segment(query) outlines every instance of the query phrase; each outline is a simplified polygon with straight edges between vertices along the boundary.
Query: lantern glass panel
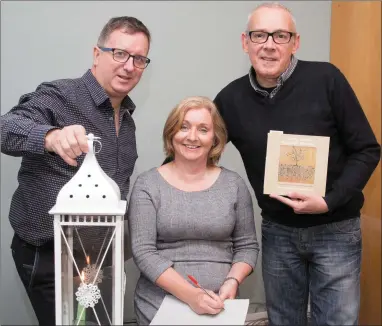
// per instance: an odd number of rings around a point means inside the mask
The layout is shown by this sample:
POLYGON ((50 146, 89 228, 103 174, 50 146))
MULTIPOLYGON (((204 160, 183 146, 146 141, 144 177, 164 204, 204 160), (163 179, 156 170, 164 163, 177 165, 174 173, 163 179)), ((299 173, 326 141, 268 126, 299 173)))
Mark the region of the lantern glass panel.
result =
POLYGON ((114 272, 114 262, 113 249, 116 245, 116 235, 115 216, 78 216, 66 215, 61 217, 61 270, 63 319, 70 325, 113 325, 113 298, 114 294, 113 287, 115 283, 113 279, 114 272))

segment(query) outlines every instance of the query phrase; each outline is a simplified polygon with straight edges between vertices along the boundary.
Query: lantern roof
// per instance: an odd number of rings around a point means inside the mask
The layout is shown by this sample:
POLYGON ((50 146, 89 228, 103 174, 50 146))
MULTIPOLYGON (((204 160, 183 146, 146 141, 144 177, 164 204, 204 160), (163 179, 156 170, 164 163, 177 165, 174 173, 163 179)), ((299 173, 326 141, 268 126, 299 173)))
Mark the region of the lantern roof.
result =
POLYGON ((63 186, 58 195, 54 206, 48 214, 61 215, 125 215, 127 201, 121 199, 120 189, 114 180, 107 175, 100 166, 96 158, 93 144, 95 140, 101 144, 93 134, 88 134, 88 142, 89 150, 82 164, 74 176, 63 186))

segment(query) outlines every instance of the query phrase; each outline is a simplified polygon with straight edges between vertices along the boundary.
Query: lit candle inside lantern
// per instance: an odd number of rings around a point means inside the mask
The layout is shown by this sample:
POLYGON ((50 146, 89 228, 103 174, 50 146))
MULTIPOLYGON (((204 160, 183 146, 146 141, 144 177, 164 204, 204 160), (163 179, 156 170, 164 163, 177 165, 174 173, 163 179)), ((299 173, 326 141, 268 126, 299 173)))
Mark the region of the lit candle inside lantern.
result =
POLYGON ((90 265, 90 256, 86 256, 86 259, 87 265, 90 265))
MULTIPOLYGON (((78 303, 77 311, 77 315, 76 320, 77 321, 76 325, 86 325, 86 312, 85 307, 78 303)), ((84 272, 83 270, 81 273, 80 279, 81 277, 81 282, 80 287, 83 283, 84 284, 85 279, 84 272)))

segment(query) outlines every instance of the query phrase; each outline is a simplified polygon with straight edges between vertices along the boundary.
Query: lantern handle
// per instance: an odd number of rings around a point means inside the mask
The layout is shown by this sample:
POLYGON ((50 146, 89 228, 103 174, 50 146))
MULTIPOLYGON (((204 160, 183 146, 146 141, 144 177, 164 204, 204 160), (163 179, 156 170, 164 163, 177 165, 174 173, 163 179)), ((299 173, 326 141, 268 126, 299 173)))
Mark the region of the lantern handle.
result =
POLYGON ((93 153, 96 154, 100 152, 102 148, 102 144, 100 140, 102 138, 95 136, 93 135, 95 134, 90 133, 87 135, 88 141, 89 153, 93 153), (96 142, 100 145, 100 149, 96 152, 94 142, 96 142))

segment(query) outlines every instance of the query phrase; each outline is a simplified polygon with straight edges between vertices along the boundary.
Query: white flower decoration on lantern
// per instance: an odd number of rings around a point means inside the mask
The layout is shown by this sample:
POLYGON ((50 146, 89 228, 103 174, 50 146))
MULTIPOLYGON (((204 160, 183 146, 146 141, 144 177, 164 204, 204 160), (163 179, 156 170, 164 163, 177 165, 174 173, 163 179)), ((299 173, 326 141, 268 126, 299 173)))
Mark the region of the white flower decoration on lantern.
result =
POLYGON ((84 307, 86 308, 91 307, 93 308, 98 302, 98 301, 101 297, 100 291, 97 285, 81 283, 80 287, 79 287, 77 292, 76 293, 75 292, 77 301, 84 307))
POLYGON ((83 269, 84 275, 84 282, 87 283, 92 283, 97 284, 102 283, 103 275, 103 270, 101 269, 100 268, 99 273, 96 264, 92 264, 90 265, 89 265, 83 269), (97 276, 97 277, 95 281, 94 280, 96 276, 96 274, 97 276), (98 275, 97 274, 97 271, 98 273, 98 275))

